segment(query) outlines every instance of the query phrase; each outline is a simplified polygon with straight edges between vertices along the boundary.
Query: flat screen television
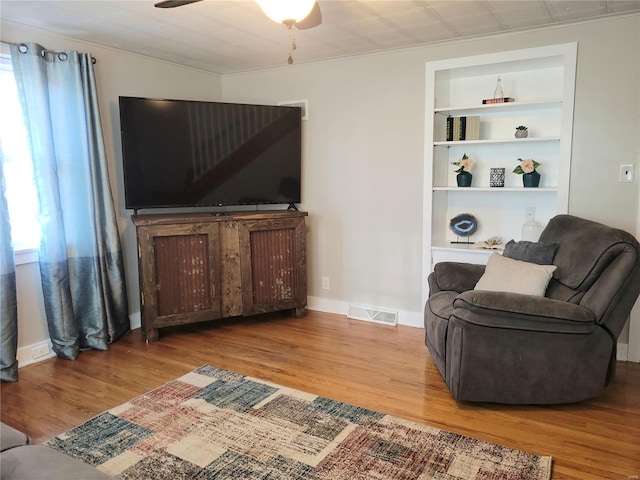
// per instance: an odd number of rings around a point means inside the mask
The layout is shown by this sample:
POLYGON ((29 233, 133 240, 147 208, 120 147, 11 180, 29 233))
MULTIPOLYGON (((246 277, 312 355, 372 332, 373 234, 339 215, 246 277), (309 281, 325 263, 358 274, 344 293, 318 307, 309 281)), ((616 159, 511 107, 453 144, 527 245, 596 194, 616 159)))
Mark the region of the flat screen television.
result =
POLYGON ((301 202, 301 109, 296 107, 142 98, 120 96, 119 101, 125 196, 126 208, 133 209, 274 204, 295 204, 301 202))

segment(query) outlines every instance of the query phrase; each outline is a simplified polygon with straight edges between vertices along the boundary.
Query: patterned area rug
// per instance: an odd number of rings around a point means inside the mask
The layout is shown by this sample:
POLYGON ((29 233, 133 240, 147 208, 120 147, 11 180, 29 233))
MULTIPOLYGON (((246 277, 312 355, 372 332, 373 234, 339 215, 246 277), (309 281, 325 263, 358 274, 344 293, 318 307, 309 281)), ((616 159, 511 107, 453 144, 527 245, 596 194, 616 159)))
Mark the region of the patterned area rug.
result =
POLYGON ((551 457, 538 456, 422 425, 205 365, 152 391, 104 413, 49 441, 48 445, 122 479, 270 479, 327 479, 336 480, 375 479, 384 480, 407 479, 550 479, 551 457))

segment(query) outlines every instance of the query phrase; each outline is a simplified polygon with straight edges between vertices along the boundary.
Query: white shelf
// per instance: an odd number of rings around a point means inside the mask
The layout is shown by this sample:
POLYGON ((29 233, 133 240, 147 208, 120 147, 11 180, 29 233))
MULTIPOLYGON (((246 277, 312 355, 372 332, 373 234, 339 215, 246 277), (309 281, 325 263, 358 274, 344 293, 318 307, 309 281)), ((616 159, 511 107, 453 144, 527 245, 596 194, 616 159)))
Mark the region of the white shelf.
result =
POLYGON ((475 140, 453 141, 434 141, 433 146, 445 146, 468 145, 514 144, 538 143, 543 142, 560 142, 560 137, 535 137, 533 138, 525 138, 517 139, 513 138, 509 139, 497 139, 475 140))
POLYGON ((505 103, 458 106, 435 108, 433 113, 448 115, 461 115, 465 113, 483 114, 484 113, 513 112, 523 110, 530 111, 539 109, 562 108, 562 99, 555 100, 528 102, 511 102, 505 103))
POLYGON ((432 191, 450 191, 470 193, 475 192, 487 192, 502 193, 509 192, 534 193, 532 194, 541 193, 554 193, 558 191, 558 187, 537 187, 533 188, 515 187, 468 187, 446 186, 434 186, 432 191))
POLYGON ((519 239, 526 212, 533 208, 536 220, 544 226, 554 215, 567 212, 570 173, 577 49, 577 43, 554 45, 435 61, 426 63, 424 196, 423 215, 423 305, 428 294, 427 277, 437 262, 454 261, 482 264, 497 250, 479 248, 468 244, 451 244, 455 237, 449 228, 450 220, 463 212, 472 215, 479 221, 471 241, 483 240, 498 235, 505 241, 519 239), (445 141, 447 117, 480 116, 480 140, 445 141), (526 188, 511 174, 518 158, 533 158, 543 165, 541 188, 526 188), (465 152, 474 162, 474 187, 457 187, 452 166, 465 152), (501 77, 505 96, 516 98, 515 102, 482 105, 481 101, 494 91, 497 76, 501 77), (505 187, 489 187, 491 168, 505 168, 505 187), (514 128, 519 125, 528 125, 529 137, 521 139, 514 138, 514 128))
POLYGON ((487 249, 480 247, 473 247, 474 243, 473 242, 469 244, 461 243, 463 244, 444 243, 446 244, 434 244, 432 247, 433 250, 446 251, 468 251, 474 253, 481 253, 485 254, 495 252, 501 253, 504 251, 500 249, 487 249))
POLYGON ((502 250, 475 248, 469 245, 459 244, 452 244, 442 244, 437 246, 433 246, 431 250, 431 254, 435 261, 450 261, 477 264, 485 264, 495 251, 496 253, 503 254, 502 250))

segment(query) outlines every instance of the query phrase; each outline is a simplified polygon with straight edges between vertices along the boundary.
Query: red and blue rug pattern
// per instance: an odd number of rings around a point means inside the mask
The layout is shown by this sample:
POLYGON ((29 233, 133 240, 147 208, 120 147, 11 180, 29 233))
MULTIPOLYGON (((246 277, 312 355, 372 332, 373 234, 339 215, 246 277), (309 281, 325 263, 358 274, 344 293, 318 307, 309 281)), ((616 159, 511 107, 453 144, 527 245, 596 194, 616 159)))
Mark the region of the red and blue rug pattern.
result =
POLYGON ((380 479, 446 479, 539 480, 551 478, 551 458, 527 453, 401 419, 205 365, 152 391, 99 415, 82 425, 52 439, 47 445, 122 479, 264 479, 329 479, 333 480, 380 479))

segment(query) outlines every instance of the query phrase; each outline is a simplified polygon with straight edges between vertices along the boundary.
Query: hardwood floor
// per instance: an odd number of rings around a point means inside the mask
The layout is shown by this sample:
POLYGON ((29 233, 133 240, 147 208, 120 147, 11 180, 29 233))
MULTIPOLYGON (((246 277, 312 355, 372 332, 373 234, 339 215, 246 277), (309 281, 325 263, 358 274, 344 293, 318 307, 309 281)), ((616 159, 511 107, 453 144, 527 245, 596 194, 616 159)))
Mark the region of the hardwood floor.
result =
POLYGON ((457 403, 451 397, 424 344, 424 330, 404 326, 393 327, 347 319, 341 316, 309 311, 303 319, 277 314, 245 319, 235 319, 161 330, 159 342, 146 344, 139 329, 116 341, 107 352, 83 352, 75 362, 53 359, 19 369, 20 381, 1 386, 1 421, 26 432, 39 443, 80 424, 99 413, 122 403, 206 363, 240 373, 462 434, 534 453, 554 456, 553 479, 636 479, 640 474, 640 364, 619 362, 614 381, 598 399, 573 405, 536 407, 457 403))

